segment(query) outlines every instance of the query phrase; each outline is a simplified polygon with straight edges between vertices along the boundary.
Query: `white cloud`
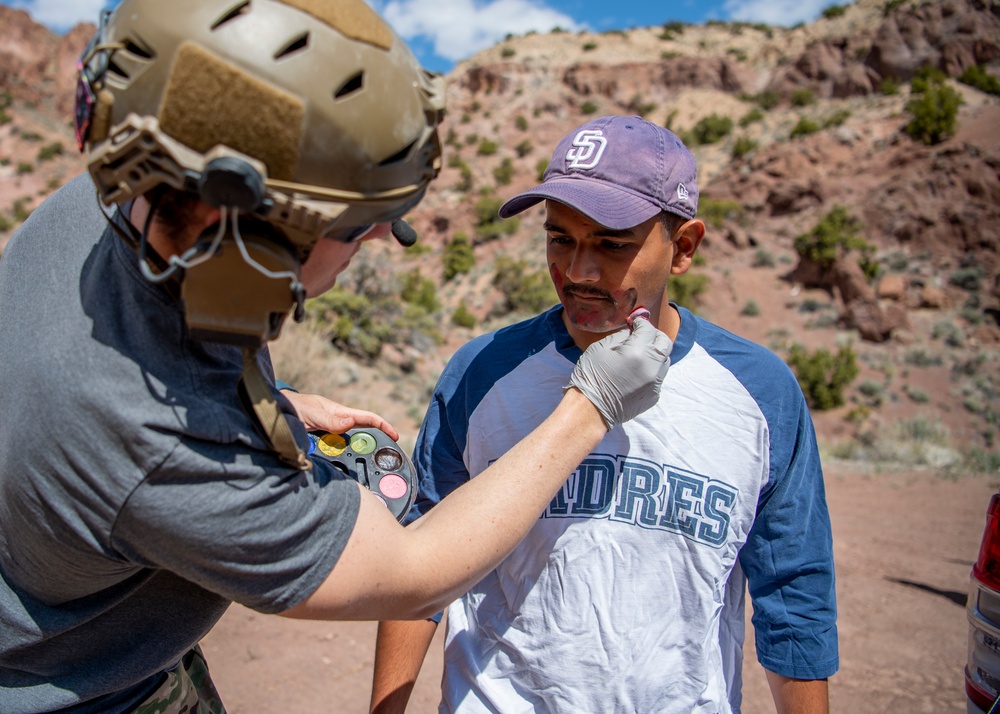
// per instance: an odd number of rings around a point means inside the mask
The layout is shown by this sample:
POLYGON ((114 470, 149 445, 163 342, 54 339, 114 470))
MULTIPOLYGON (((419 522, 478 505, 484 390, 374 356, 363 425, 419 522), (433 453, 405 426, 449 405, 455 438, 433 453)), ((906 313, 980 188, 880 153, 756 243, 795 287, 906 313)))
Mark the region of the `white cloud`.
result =
POLYGON ((99 18, 99 12, 106 4, 106 0, 15 0, 5 3, 15 8, 26 10, 35 21, 59 32, 63 32, 82 22, 89 22, 96 25, 99 18))
POLYGON ((816 19, 826 7, 836 3, 832 0, 726 0, 723 8, 730 19, 739 21, 758 22, 776 25, 791 26, 801 22, 810 22, 816 19))
POLYGON ((475 53, 494 44, 509 34, 524 34, 532 30, 545 34, 557 26, 570 32, 582 28, 572 18, 543 4, 529 0, 495 0, 484 2, 476 0, 391 0, 385 3, 372 3, 394 29, 405 39, 412 40, 417 37, 426 37, 431 43, 436 55, 452 61, 466 59, 475 53))

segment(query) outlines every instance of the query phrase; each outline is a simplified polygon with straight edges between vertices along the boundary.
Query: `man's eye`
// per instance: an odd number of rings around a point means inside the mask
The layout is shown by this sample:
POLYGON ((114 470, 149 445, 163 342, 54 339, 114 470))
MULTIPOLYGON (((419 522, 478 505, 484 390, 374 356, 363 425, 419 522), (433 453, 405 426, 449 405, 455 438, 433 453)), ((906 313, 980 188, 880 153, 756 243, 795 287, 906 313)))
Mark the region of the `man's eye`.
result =
POLYGON ((627 249, 630 245, 626 243, 613 242, 609 241, 605 241, 603 244, 604 248, 611 251, 621 251, 627 249))

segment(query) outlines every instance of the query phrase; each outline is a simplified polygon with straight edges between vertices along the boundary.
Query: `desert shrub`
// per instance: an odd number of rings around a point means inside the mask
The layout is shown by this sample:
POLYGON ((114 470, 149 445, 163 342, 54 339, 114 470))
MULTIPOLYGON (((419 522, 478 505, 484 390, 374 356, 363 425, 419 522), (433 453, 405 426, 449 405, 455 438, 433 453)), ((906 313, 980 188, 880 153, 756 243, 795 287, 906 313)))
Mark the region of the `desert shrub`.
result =
POLYGON ((580 107, 581 114, 588 115, 595 113, 598 109, 598 106, 595 102, 588 100, 583 103, 580 107))
POLYGON ((903 360, 906 364, 918 367, 927 367, 940 366, 942 363, 942 358, 938 355, 931 354, 922 348, 917 347, 908 351, 903 355, 903 360))
MULTIPOLYGON (((338 279, 338 284, 322 295, 307 301, 307 310, 318 331, 327 335, 331 344, 340 350, 365 359, 377 357, 384 344, 408 344, 423 348, 440 341, 435 318, 421 307, 400 301, 398 276, 391 270, 387 270, 381 262, 362 254, 355 259, 350 267, 338 279)), ((416 297, 426 299, 426 295, 416 297)))
POLYGON ((754 101, 764 110, 769 110, 775 108, 781 102, 781 95, 777 91, 771 90, 766 90, 754 96, 754 101))
POLYGON ((669 130, 673 131, 672 124, 678 113, 678 109, 672 109, 668 114, 664 122, 664 127, 669 130))
POLYGON ((723 138, 731 132, 733 126, 733 122, 731 118, 727 116, 722 116, 714 113, 699 120, 692 129, 690 134, 694 143, 703 145, 715 143, 723 138))
POLYGON ((757 302, 752 299, 748 299, 740 312, 741 315, 754 317, 755 316, 759 316, 761 311, 757 302))
POLYGON ((3 90, 0 94, 0 110, 4 110, 10 108, 13 102, 13 97, 9 90, 3 90))
POLYGON ((627 108, 629 112, 633 113, 639 116, 644 117, 652 113, 657 108, 657 104, 653 102, 645 102, 640 94, 636 94, 630 101, 627 108))
POLYGON ((553 286, 548 272, 543 270, 531 271, 527 261, 511 259, 507 256, 499 256, 496 262, 493 285, 500 289, 505 298, 505 309, 510 312, 520 312, 539 313, 558 302, 558 296, 553 286))
POLYGON ((947 79, 947 75, 940 69, 931 65, 924 65, 918 68, 911 79, 911 92, 915 94, 924 92, 932 85, 945 83, 947 79))
POLYGON ((699 301, 699 297, 708 287, 709 281, 708 276, 701 274, 696 274, 689 271, 683 274, 672 276, 669 282, 669 296, 672 301, 695 312, 699 301))
POLYGON ((543 179, 544 173, 548 167, 549 163, 549 159, 544 157, 539 159, 535 166, 536 176, 537 181, 541 183, 543 179))
POLYGON ((13 121, 13 117, 12 117, 4 110, 0 108, 0 126, 5 125, 13 121))
POLYGON ((23 175, 31 173, 34 171, 34 167, 31 163, 27 162, 20 162, 17 164, 16 171, 17 175, 23 175))
POLYGON ((963 347, 966 342, 964 333, 960 327, 953 322, 945 320, 935 324, 931 333, 932 339, 941 339, 948 347, 963 347))
MULTIPOLYGON (((684 33, 685 29, 685 23, 677 20, 667 21, 662 25, 664 34, 670 33, 672 37, 664 38, 665 39, 672 39, 673 35, 679 35, 684 33)), ((663 38, 662 33, 660 38, 663 38)))
POLYGON ((745 51, 741 49, 737 48, 728 48, 726 51, 727 54, 733 56, 737 61, 742 62, 746 61, 748 57, 745 51))
POLYGON ((741 136, 736 139, 731 152, 732 158, 741 158, 758 148, 758 142, 746 136, 741 136))
POLYGON ((752 267, 761 268, 773 268, 776 264, 773 254, 765 248, 758 248, 751 263, 752 267))
POLYGON ((823 121, 823 128, 826 128, 840 126, 851 116, 851 111, 845 108, 842 108, 835 111, 823 121))
POLYGON ((715 199, 702 195, 699 199, 699 216, 709 227, 720 229, 727 219, 739 221, 743 218, 743 208, 739 201, 732 199, 715 199))
POLYGON ((794 240, 794 247, 799 256, 812 261, 824 268, 830 268, 841 254, 854 250, 862 254, 859 263, 870 280, 878 274, 878 263, 872 258, 876 249, 858 234, 861 224, 843 206, 837 205, 807 233, 797 236, 794 240))
POLYGON ((16 199, 13 204, 11 210, 13 217, 16 222, 21 223, 25 221, 30 217, 32 210, 25 205, 25 201, 22 199, 16 199))
POLYGON ((499 220, 498 210, 504 201, 491 193, 483 193, 474 205, 474 213, 476 217, 476 226, 482 226, 499 220))
POLYGON ((528 128, 528 120, 520 113, 515 119, 515 126, 518 130, 522 131, 526 131, 528 128))
POLYGON ((810 88, 802 87, 794 89, 790 97, 791 105, 797 107, 804 107, 815 103, 816 99, 814 92, 810 88))
POLYGON ((795 344, 790 349, 787 362, 794 372, 809 406, 820 411, 844 405, 844 391, 859 374, 856 356, 850 345, 842 345, 834 355, 822 347, 811 353, 803 345, 795 344))
POLYGON ((922 389, 904 385, 902 390, 910 400, 916 403, 926 403, 930 401, 930 398, 926 391, 922 389))
POLYGON ((457 275, 470 272, 475 264, 475 256, 467 234, 463 232, 457 232, 449 242, 445 245, 443 257, 443 276, 445 281, 449 281, 457 275))
POLYGON ((36 142, 42 141, 43 139, 42 135, 34 131, 25 131, 20 134, 21 138, 27 141, 36 142))
POLYGON ((816 121, 810 118, 802 116, 797 123, 792 129, 790 133, 790 138, 795 138, 815 133, 821 130, 821 125, 816 121))
POLYGON ((403 275, 401 280, 400 297, 403 301, 419 308, 428 313, 436 312, 441 307, 437 297, 435 284, 433 280, 423 277, 418 267, 414 268, 403 275))
POLYGON ((755 107, 745 114, 738 122, 740 127, 744 128, 755 122, 760 121, 764 118, 764 112, 759 108, 755 107))
POLYGON ((582 45, 582 50, 586 52, 595 50, 598 46, 596 42, 588 41, 582 45))
POLYGON ((876 407, 881 405, 884 399, 885 389, 881 383, 870 379, 866 379, 859 384, 857 389, 858 393, 867 399, 869 404, 876 407))
POLYGON ((515 147, 515 151, 517 154, 518 158, 522 158, 528 154, 533 150, 533 146, 530 140, 525 139, 516 146, 515 147))
POLYGON ((995 95, 1000 95, 1000 80, 996 77, 990 74, 980 65, 974 65, 969 67, 958 77, 958 81, 987 93, 995 95))
POLYGON ((825 8, 822 12, 822 17, 828 19, 842 16, 845 14, 846 10, 845 6, 839 5, 832 5, 825 8))
POLYGON ((983 279, 985 275, 985 269, 980 265, 973 265, 971 266, 964 266, 957 269, 949 276, 949 283, 968 291, 973 292, 978 291, 981 287, 983 279))
POLYGON ((895 95, 899 93, 900 87, 898 80, 891 76, 884 78, 879 85, 879 91, 882 95, 889 96, 895 95))
POLYGON ((893 11, 899 7, 905 4, 908 0, 887 0, 882 7, 882 13, 884 17, 889 15, 893 11))
POLYGON ((479 144, 477 148, 477 154, 483 156, 489 156, 495 154, 499 149, 497 142, 484 138, 479 144))
POLYGON ((958 110, 962 102, 961 96, 953 89, 942 82, 928 81, 924 90, 917 96, 909 100, 905 107, 911 118, 904 128, 905 133, 915 140, 930 145, 938 144, 955 133, 958 110))
POLYGON ((460 182, 456 185, 456 189, 462 192, 467 192, 471 190, 473 186, 472 173, 471 167, 458 155, 454 153, 449 160, 449 167, 458 168, 460 173, 460 182))
POLYGON ((514 172, 514 167, 511 158, 505 157, 500 164, 493 169, 493 175, 496 181, 497 185, 507 185, 511 183, 514 172))
POLYGON ((54 142, 40 148, 37 154, 37 161, 40 163, 51 159, 64 153, 64 148, 61 142, 54 142))
POLYGON ((490 192, 481 196, 473 207, 476 217, 476 235, 485 240, 491 240, 501 236, 516 233, 520 226, 519 218, 515 217, 501 219, 498 214, 499 207, 503 204, 503 200, 496 197, 490 192))
POLYGON ((454 325, 465 328, 471 328, 475 326, 476 322, 476 318, 467 308, 464 302, 461 302, 452 314, 451 321, 454 325))
POLYGON ((516 54, 516 50, 511 47, 504 47, 501 52, 501 56, 504 58, 508 58, 512 57, 516 54))

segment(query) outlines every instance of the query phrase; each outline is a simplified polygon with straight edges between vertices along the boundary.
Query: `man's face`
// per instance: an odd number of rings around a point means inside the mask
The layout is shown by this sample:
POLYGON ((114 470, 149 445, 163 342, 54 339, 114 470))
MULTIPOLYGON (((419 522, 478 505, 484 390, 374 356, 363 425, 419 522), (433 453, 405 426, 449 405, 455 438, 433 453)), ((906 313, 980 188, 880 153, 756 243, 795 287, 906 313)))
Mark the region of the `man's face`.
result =
POLYGON ((576 331, 604 334, 625 327, 627 317, 638 305, 652 310, 655 319, 664 300, 674 254, 674 246, 664 231, 658 215, 631 229, 615 230, 604 227, 564 204, 549 199, 546 203, 547 258, 550 274, 563 306, 567 325, 572 335, 576 331))
POLYGON ((324 293, 333 287, 339 274, 345 270, 363 242, 388 236, 392 226, 388 223, 378 223, 368 233, 354 242, 348 243, 328 238, 319 239, 301 269, 301 280, 310 299, 324 293))

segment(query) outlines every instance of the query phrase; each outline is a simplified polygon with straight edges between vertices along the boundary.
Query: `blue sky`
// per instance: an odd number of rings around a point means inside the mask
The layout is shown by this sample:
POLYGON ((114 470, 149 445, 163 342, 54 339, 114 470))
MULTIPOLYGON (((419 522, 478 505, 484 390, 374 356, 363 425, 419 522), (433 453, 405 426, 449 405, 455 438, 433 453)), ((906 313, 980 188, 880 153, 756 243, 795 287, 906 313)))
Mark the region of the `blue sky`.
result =
MULTIPOLYGON (((509 34, 520 35, 533 30, 544 33, 557 26, 569 31, 587 30, 602 31, 659 25, 670 20, 699 23, 709 20, 738 20, 788 26, 816 19, 824 8, 833 4, 846 4, 849 0, 649 0, 610 2, 606 0, 368 0, 408 42, 425 67, 445 73, 457 62, 497 42, 509 34)), ((102 7, 115 5, 115 0, 0 0, 2 4, 27 10, 35 20, 62 33, 80 21, 95 22, 102 7)))

